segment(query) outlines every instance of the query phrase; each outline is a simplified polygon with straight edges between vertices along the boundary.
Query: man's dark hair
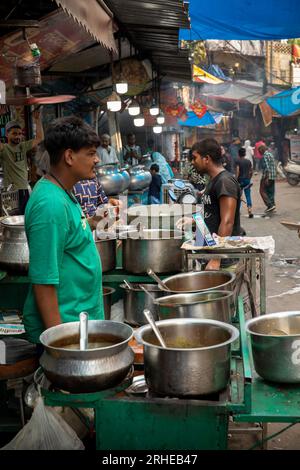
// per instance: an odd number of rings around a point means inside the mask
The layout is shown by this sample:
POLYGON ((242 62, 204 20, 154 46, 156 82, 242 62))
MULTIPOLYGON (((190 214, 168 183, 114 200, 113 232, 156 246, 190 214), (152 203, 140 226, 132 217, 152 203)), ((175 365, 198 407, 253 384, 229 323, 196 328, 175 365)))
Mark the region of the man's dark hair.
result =
POLYGON ((195 143, 192 147, 191 152, 195 152, 199 153, 202 157, 207 156, 207 155, 211 157, 212 161, 217 164, 221 164, 222 161, 221 148, 219 144, 216 140, 211 138, 208 138, 201 141, 195 143))
POLYGON ((158 174, 159 170, 159 165, 158 165, 154 163, 154 164, 151 165, 150 170, 150 171, 152 170, 157 172, 158 174))
POLYGON ((127 135, 127 139, 131 137, 135 137, 135 134, 133 133, 128 133, 127 135))
POLYGON ((246 149, 244 148, 240 148, 238 151, 239 157, 245 157, 246 155, 246 149))
POLYGON ((69 117, 59 118, 50 123, 45 134, 44 145, 50 156, 50 164, 54 166, 58 164, 65 150, 70 149, 76 152, 83 148, 94 147, 92 146, 98 147, 100 144, 100 139, 93 129, 81 119, 75 116, 71 116, 69 117))

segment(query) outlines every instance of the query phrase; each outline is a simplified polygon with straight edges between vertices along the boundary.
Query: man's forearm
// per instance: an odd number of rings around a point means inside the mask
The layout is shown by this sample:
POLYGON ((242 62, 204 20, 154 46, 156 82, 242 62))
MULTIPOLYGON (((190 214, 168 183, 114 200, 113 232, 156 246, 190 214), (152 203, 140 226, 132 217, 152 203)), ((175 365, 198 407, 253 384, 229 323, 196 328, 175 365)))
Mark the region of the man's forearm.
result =
POLYGON ((33 289, 37 306, 42 320, 45 327, 45 329, 61 324, 61 318, 60 316, 58 302, 56 289, 54 285, 48 285, 34 284, 33 289))
POLYGON ((229 221, 221 221, 218 231, 218 236, 223 237, 230 236, 232 235, 233 225, 234 225, 233 222, 229 221))

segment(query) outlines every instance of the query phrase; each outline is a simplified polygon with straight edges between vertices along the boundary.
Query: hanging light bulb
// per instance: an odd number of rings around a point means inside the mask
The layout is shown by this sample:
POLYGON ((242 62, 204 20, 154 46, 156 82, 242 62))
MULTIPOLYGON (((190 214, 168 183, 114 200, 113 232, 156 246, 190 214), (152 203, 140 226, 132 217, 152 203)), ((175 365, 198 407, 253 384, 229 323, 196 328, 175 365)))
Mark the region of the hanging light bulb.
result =
POLYGON ((161 111, 160 113, 157 117, 156 120, 158 125, 159 124, 164 124, 165 120, 164 114, 161 111))
POLYGON ((120 111, 122 106, 122 102, 120 97, 116 92, 112 92, 112 93, 108 99, 107 102, 107 108, 109 111, 116 112, 120 111))
POLYGON ((142 114, 140 115, 135 118, 134 119, 134 125, 137 127, 141 127, 145 124, 145 120, 143 115, 142 114))
POLYGON ((157 134, 160 134, 162 131, 162 126, 154 126, 153 128, 153 132, 157 134))
POLYGON ((153 101, 152 106, 151 106, 149 111, 152 116, 156 116, 158 115, 160 110, 155 101, 155 99, 153 99, 153 101))
POLYGON ((123 80, 121 80, 117 83, 116 84, 116 89, 117 93, 122 94, 123 94, 127 93, 128 89, 128 83, 123 80))
POLYGON ((137 101, 136 100, 132 100, 132 101, 128 108, 128 111, 131 116, 136 116, 140 114, 140 107, 137 101))

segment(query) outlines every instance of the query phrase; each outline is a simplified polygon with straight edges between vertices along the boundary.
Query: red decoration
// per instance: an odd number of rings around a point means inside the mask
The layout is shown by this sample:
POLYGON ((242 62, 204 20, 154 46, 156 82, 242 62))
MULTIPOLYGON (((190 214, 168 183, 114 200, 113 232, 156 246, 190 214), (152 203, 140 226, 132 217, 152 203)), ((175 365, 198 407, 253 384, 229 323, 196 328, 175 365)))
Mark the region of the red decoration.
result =
POLYGON ((197 117, 201 118, 207 111, 207 106, 204 104, 198 99, 191 105, 190 106, 191 110, 195 113, 197 117))
POLYGON ((177 103, 176 105, 172 105, 168 106, 165 107, 165 113, 174 117, 177 117, 181 119, 182 120, 186 120, 187 118, 187 111, 184 105, 182 104, 177 103))

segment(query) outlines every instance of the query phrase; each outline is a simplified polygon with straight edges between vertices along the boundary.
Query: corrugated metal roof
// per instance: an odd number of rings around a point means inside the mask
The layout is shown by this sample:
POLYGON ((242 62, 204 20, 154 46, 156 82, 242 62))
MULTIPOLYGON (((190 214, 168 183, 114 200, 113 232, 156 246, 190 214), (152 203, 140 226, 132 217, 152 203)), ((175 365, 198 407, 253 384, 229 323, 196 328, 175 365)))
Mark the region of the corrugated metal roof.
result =
POLYGON ((182 0, 155 0, 151 1, 131 0, 106 0, 106 3, 113 12, 118 21, 123 25, 130 37, 132 42, 138 49, 148 53, 154 63, 159 69, 160 74, 164 75, 170 79, 177 80, 191 80, 191 68, 188 58, 188 52, 179 49, 179 28, 189 28, 189 20, 186 6, 182 0))

